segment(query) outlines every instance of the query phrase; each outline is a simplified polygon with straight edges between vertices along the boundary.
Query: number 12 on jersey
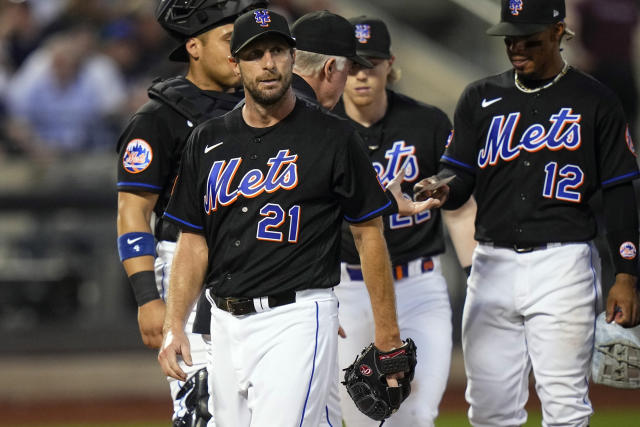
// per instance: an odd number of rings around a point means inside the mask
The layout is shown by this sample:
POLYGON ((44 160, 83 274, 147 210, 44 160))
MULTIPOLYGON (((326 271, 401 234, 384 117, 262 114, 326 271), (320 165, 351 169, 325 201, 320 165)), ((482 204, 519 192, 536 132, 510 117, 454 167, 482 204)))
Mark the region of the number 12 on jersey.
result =
MULTIPOLYGON (((260 214, 265 217, 258 222, 256 237, 259 240, 278 242, 283 242, 283 232, 273 230, 280 228, 285 222, 286 217, 284 209, 279 204, 268 203, 260 209, 260 214)), ((299 235, 300 213, 300 206, 294 204, 288 211, 288 216, 290 219, 287 240, 290 243, 297 243, 299 235)))
POLYGON ((566 165, 559 169, 557 162, 551 162, 544 166, 545 174, 545 178, 543 190, 543 197, 548 198, 554 198, 555 193, 555 199, 572 202, 580 203, 582 196, 581 192, 576 191, 571 191, 580 187, 584 181, 584 174, 579 166, 570 164, 566 165))

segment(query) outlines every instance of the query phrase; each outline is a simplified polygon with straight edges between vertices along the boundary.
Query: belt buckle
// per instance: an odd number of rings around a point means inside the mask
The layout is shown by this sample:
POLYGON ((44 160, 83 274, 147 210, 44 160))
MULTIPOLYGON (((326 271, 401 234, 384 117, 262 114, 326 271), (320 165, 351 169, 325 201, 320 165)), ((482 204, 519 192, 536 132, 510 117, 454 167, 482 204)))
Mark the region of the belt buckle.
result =
POLYGON ((534 249, 534 247, 533 246, 525 247, 520 247, 516 244, 514 244, 513 247, 514 251, 518 253, 528 253, 533 251, 534 249))
POLYGON ((227 297, 229 298, 225 298, 225 305, 226 311, 233 315, 235 315, 235 311, 233 307, 233 303, 234 304, 241 301, 240 300, 239 298, 231 297, 227 297))

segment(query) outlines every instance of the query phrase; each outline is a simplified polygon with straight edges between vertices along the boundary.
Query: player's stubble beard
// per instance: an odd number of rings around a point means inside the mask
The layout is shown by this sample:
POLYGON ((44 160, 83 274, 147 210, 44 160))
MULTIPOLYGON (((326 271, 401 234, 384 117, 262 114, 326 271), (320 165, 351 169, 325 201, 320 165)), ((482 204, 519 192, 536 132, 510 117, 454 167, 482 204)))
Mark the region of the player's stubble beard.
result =
POLYGON ((268 106, 277 103, 285 94, 291 85, 292 77, 292 68, 289 72, 281 73, 277 72, 264 74, 254 79, 253 81, 242 75, 242 82, 245 89, 258 104, 268 106), (280 88, 276 91, 268 91, 259 89, 259 82, 266 79, 277 79, 282 83, 280 88))

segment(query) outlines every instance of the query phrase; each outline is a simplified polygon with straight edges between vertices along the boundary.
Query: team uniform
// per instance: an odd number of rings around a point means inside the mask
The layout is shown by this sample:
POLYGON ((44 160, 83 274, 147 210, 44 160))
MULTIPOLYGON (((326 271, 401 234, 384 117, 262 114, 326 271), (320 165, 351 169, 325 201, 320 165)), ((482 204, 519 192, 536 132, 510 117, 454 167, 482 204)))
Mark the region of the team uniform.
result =
MULTIPOLYGON (((385 236, 391 259, 395 286, 397 312, 401 335, 412 337, 419 349, 432 349, 420 352, 416 368, 413 391, 400 410, 387 420, 389 426, 432 426, 448 379, 452 344, 451 308, 446 283, 441 271, 440 256, 445 248, 440 211, 428 211, 409 217, 393 214, 384 216, 385 236)), ((385 185, 397 174, 402 166, 407 164, 406 179, 402 186, 404 192, 410 194, 414 183, 437 172, 439 161, 451 132, 451 124, 445 113, 435 107, 421 103, 387 89, 388 108, 383 118, 368 128, 352 121, 361 137, 380 181, 385 185)), ((348 338, 339 340, 339 363, 342 370, 353 362, 354 355, 371 342, 374 333, 372 312, 359 264, 360 260, 350 233, 346 225, 343 229, 341 256, 341 284, 335 290, 340 302, 339 313, 340 322, 348 338)), ((359 411, 345 390, 341 387, 341 402, 344 420, 349 427, 379 425, 359 411)), ((341 102, 333 112, 347 117, 341 102)))
POLYGON ((243 121, 241 108, 198 127, 188 142, 173 195, 164 217, 187 231, 203 234, 208 244, 209 256, 205 282, 207 296, 212 303, 211 315, 210 404, 218 425, 249 426, 317 426, 326 413, 328 395, 333 383, 338 330, 337 301, 332 288, 339 283, 340 228, 342 221, 359 222, 370 220, 390 205, 355 132, 348 123, 298 98, 292 113, 272 127, 252 129, 243 121))
MULTIPOLYGON (((521 425, 527 420, 524 406, 528 398, 528 376, 532 366, 536 380, 536 390, 543 407, 543 425, 587 425, 592 410, 588 395, 588 379, 593 343, 595 317, 600 310, 601 298, 598 255, 591 241, 596 235, 596 221, 587 201, 600 188, 606 190, 637 178, 639 174, 631 140, 621 107, 612 93, 591 77, 566 65, 558 76, 531 89, 517 78, 513 70, 472 83, 463 93, 456 108, 454 123, 455 135, 440 161, 467 183, 461 186, 451 183, 451 196, 463 200, 473 188, 478 206, 475 237, 479 244, 474 253, 463 316, 462 342, 468 383, 466 397, 470 404, 469 419, 474 426, 521 425)), ((635 243, 627 242, 620 245, 620 258, 635 258, 635 243)))
MULTIPOLYGON (((117 191, 155 193, 159 195, 154 211, 157 219, 154 226, 156 243, 155 274, 159 294, 164 301, 167 296, 172 261, 179 229, 174 225, 160 219, 169 200, 172 186, 178 171, 182 151, 188 138, 195 126, 209 118, 219 116, 231 110, 241 98, 241 95, 201 90, 182 76, 153 83, 149 90, 150 100, 133 115, 120 137, 118 143, 119 157, 117 191)), ((187 322, 186 329, 191 345, 193 366, 187 366, 181 361, 181 367, 189 377, 206 366, 208 336, 191 333, 195 312, 195 308, 187 322)), ((174 408, 174 420, 185 415, 185 400, 188 395, 177 397, 180 390, 184 383, 168 376, 174 408)))

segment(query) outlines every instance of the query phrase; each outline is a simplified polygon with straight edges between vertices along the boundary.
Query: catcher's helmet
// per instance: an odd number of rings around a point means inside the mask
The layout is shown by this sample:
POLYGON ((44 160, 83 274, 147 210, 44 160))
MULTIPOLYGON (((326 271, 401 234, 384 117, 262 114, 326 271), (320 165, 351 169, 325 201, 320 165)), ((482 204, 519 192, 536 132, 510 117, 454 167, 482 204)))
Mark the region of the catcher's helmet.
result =
POLYGON ((231 23, 241 14, 250 9, 266 7, 269 0, 161 0, 156 9, 156 18, 160 24, 170 35, 181 43, 170 55, 169 59, 175 61, 188 62, 188 55, 185 48, 184 42, 189 38, 205 32, 214 27, 226 23, 231 23))

